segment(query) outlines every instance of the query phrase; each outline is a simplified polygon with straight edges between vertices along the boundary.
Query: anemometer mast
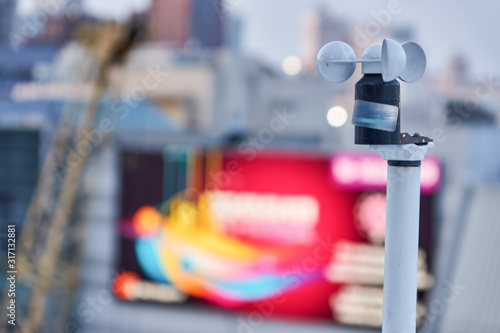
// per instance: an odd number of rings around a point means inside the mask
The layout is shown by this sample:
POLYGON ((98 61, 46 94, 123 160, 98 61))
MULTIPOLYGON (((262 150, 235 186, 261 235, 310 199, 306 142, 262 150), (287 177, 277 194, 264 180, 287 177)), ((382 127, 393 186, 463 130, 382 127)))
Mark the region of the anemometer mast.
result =
POLYGON ((366 49, 361 59, 357 60, 353 49, 346 43, 339 41, 329 43, 322 47, 317 56, 317 69, 323 77, 332 82, 339 83, 348 79, 355 71, 356 63, 361 63, 363 76, 355 85, 355 99, 352 122, 355 127, 355 144, 367 144, 388 162, 387 182, 385 246, 382 333, 416 332, 417 276, 420 191, 420 165, 427 151, 433 148, 433 141, 427 137, 416 134, 401 133, 400 85, 397 79, 410 83, 422 78, 426 65, 425 53, 419 45, 413 42, 406 42, 401 45, 391 39, 384 39, 382 45, 373 45, 366 49))

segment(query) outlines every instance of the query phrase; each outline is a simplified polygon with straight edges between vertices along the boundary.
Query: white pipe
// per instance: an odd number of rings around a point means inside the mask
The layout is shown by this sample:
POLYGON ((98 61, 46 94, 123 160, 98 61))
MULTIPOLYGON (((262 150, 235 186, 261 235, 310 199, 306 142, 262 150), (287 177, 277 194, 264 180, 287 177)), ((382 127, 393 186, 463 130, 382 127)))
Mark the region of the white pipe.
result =
POLYGON ((417 279, 418 253, 419 223, 420 191, 420 167, 388 166, 387 187, 385 244, 384 278, 383 293, 383 320, 382 333, 415 333, 416 329, 417 279))

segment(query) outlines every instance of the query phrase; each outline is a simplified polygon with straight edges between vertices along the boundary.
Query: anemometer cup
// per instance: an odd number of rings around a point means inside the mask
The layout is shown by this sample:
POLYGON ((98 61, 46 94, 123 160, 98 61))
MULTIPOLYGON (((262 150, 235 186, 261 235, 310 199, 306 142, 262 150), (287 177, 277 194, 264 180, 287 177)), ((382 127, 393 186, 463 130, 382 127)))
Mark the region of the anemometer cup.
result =
POLYGON ((320 74, 330 82, 339 83, 344 81, 351 77, 355 70, 356 66, 356 56, 354 51, 347 43, 339 41, 334 41, 323 46, 319 52, 317 58, 317 67, 320 74), (330 61, 335 59, 335 63, 330 61))

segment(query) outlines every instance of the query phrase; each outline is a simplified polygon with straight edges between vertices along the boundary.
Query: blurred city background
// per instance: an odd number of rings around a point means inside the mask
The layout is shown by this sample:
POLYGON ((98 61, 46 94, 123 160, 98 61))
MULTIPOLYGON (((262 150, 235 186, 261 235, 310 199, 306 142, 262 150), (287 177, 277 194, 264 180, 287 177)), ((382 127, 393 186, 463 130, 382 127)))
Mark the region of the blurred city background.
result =
POLYGON ((351 124, 355 82, 361 78, 360 68, 343 84, 328 83, 316 71, 316 56, 322 45, 338 39, 352 45, 359 59, 368 46, 381 43, 384 38, 418 42, 426 52, 428 67, 422 79, 414 84, 401 83, 401 131, 433 137, 436 149, 422 163, 418 300, 416 320, 420 332, 500 332, 500 123, 499 4, 495 2, 387 0, 383 1, 271 0, 0 0, 0 213, 2 332, 370 332, 381 331, 386 162, 366 146, 354 146, 354 128, 351 124), (7 225, 16 225, 16 326, 8 324, 7 234, 7 225))

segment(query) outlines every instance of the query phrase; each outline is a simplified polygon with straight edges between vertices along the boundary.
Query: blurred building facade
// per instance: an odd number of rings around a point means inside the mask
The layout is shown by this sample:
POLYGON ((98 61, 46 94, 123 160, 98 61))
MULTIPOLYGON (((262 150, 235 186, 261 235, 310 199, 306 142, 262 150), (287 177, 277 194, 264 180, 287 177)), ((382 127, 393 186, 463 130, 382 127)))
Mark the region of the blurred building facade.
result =
POLYGON ((201 0, 191 0, 191 15, 189 20, 191 24, 190 25, 191 34, 190 35, 192 42, 202 48, 216 48, 222 46, 223 35, 222 26, 222 21, 220 14, 217 10, 218 8, 222 8, 222 0, 209 1, 201 0))
POLYGON ((190 31, 190 22, 188 19, 190 15, 191 5, 189 1, 177 0, 170 0, 162 1, 158 0, 152 2, 149 20, 149 32, 151 40, 160 41, 164 41, 175 47, 183 47, 189 39, 190 31))
POLYGON ((0 43, 4 42, 8 39, 9 35, 13 28, 16 15, 16 0, 0 0, 0 43))
POLYGON ((221 8, 221 0, 214 1, 194 0, 153 0, 150 11, 149 28, 150 38, 154 41, 158 41, 165 42, 169 45, 176 48, 183 48, 189 45, 204 48, 212 48, 221 47, 223 38, 222 25, 220 14, 216 9, 221 8))

